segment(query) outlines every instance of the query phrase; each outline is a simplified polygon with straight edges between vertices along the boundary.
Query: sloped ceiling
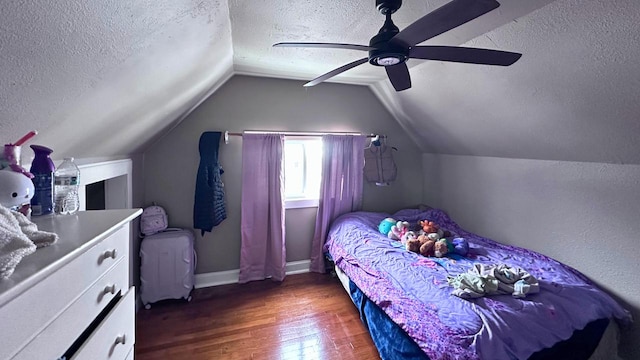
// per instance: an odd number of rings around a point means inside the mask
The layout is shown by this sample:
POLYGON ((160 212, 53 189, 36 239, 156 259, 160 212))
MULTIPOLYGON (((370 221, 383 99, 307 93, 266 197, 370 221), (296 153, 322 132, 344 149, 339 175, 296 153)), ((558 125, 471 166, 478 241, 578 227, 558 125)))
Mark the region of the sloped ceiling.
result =
MULTIPOLYGON (((363 56, 360 52, 324 49, 271 48, 278 41, 309 41, 365 44, 380 29, 384 19, 375 9, 375 0, 330 2, 274 0, 169 0, 125 2, 110 0, 98 2, 63 0, 56 2, 2 2, 0 16, 0 132, 5 142, 14 141, 32 128, 41 131, 35 142, 54 147, 58 158, 69 155, 79 157, 101 157, 136 153, 174 126, 188 112, 234 73, 308 80, 363 56)), ((640 37, 636 24, 640 22, 640 3, 635 0, 500 0, 501 8, 424 43, 485 47, 524 53, 522 58, 509 68, 410 60, 413 88, 399 93, 392 89, 382 69, 365 64, 332 80, 369 86, 424 152, 504 157, 640 164, 640 37)), ((400 29, 447 2, 443 0, 405 0, 393 19, 400 29)))
POLYGON ((394 93, 380 84, 375 85, 402 124, 412 132, 425 151, 452 154, 464 154, 516 158, 579 161, 624 164, 640 164, 640 31, 640 2, 633 0, 599 1, 560 0, 472 40, 465 45, 515 50, 524 54, 518 62, 507 68, 436 62, 429 63, 412 70, 417 80, 408 92, 394 93))
POLYGON ((232 46, 227 1, 168 0, 119 1, 115 0, 90 1, 61 0, 57 1, 1 1, 0 6, 0 133, 4 142, 13 142, 33 128, 40 132, 32 142, 49 146, 54 149, 53 157, 57 159, 67 156, 86 158, 125 155, 141 151, 150 142, 171 128, 181 116, 232 74, 232 46))
MULTIPOLYGON (((473 46, 520 52, 524 57, 508 68, 439 62, 409 61, 413 87, 403 92, 393 90, 382 69, 365 64, 336 77, 334 81, 369 84, 380 99, 425 152, 486 156, 613 163, 640 163, 640 59, 640 3, 636 0, 559 0, 555 1, 499 0, 501 6, 490 13, 424 43, 473 46)), ((383 17, 375 10, 374 1, 333 2, 320 6, 316 1, 229 1, 233 29, 235 70, 243 73, 293 77, 307 80, 362 57, 362 52, 326 49, 269 48, 270 44, 281 41, 309 41, 366 44, 382 25, 383 17)), ((405 1, 402 7, 392 18, 400 29, 448 1, 405 1)))
MULTIPOLYGON (((374 0, 331 2, 321 5, 311 0, 302 1, 230 0, 229 3, 233 33, 234 55, 234 65, 236 72, 257 75, 262 74, 309 80, 342 65, 367 56, 367 52, 332 49, 284 48, 271 48, 272 44, 283 41, 302 42, 332 42, 368 45, 370 38, 377 34, 386 19, 376 9, 374 0)), ((459 45, 524 15, 549 3, 554 0, 502 0, 499 8, 477 19, 429 40, 422 44, 443 45, 459 45)), ((445 4, 451 0, 405 0, 399 10, 391 16, 393 21, 401 30, 419 18, 445 4)), ((332 81, 370 85, 387 78, 383 68, 364 64, 337 76, 332 81)), ((409 60, 408 67, 414 67, 425 62, 418 60, 409 60)))

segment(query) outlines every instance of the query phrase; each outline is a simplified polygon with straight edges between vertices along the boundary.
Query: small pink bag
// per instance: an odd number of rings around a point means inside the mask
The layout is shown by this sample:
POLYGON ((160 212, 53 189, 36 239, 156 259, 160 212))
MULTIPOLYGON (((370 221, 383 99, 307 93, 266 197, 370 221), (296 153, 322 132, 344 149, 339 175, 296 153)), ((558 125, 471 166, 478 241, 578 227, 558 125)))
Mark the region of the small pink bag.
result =
POLYGON ((161 206, 153 205, 144 209, 140 219, 140 230, 143 236, 151 235, 162 231, 168 228, 168 219, 166 211, 161 206))

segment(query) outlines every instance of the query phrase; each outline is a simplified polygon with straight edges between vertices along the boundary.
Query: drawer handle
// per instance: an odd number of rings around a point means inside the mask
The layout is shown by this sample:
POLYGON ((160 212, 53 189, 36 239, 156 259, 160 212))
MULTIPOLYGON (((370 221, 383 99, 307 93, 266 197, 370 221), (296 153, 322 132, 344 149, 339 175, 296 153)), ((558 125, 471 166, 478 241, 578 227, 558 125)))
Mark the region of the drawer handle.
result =
POLYGON ((117 255, 117 252, 115 248, 114 249, 105 251, 103 254, 103 259, 105 259, 110 258, 115 259, 117 255))
POLYGON ((114 285, 108 285, 99 293, 97 301, 98 301, 98 303, 102 301, 104 297, 110 294, 114 294, 118 291, 117 288, 116 284, 112 284, 114 285))
POLYGON ((103 293, 104 295, 111 294, 115 294, 116 290, 116 286, 114 283, 113 285, 109 285, 104 288, 103 293))
POLYGON ((126 335, 124 334, 119 336, 115 339, 115 345, 121 344, 125 345, 126 343, 126 335))

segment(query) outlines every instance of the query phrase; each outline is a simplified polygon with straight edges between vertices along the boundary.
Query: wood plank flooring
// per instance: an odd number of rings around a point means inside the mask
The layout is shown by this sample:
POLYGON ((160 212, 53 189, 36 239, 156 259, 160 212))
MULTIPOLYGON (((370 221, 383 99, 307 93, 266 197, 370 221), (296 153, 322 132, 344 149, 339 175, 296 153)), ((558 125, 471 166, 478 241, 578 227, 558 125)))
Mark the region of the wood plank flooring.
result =
POLYGON ((171 301, 154 304, 150 310, 141 309, 137 314, 136 329, 135 360, 161 359, 165 360, 176 359, 278 359, 282 360, 341 359, 380 359, 377 351, 368 333, 360 321, 357 310, 337 279, 325 274, 308 273, 290 275, 281 283, 266 280, 242 285, 236 284, 194 290, 192 302, 171 301))

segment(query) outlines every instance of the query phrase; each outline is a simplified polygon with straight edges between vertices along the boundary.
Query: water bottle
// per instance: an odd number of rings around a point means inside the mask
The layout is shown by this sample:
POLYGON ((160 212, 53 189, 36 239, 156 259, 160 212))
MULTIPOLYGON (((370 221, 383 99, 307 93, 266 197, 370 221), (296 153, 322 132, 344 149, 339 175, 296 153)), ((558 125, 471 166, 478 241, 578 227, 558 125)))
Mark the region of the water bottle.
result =
POLYGON ((50 157, 53 150, 44 146, 38 145, 30 145, 35 154, 30 170, 34 177, 32 180, 34 185, 35 191, 33 198, 31 199, 32 215, 36 216, 49 214, 53 212, 53 175, 56 167, 50 157))
POLYGON ((78 193, 80 181, 80 171, 74 162, 74 158, 64 158, 64 160, 58 167, 54 174, 54 193, 55 203, 54 210, 56 214, 72 214, 78 211, 80 206, 78 193))

